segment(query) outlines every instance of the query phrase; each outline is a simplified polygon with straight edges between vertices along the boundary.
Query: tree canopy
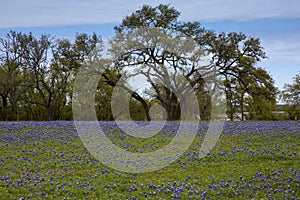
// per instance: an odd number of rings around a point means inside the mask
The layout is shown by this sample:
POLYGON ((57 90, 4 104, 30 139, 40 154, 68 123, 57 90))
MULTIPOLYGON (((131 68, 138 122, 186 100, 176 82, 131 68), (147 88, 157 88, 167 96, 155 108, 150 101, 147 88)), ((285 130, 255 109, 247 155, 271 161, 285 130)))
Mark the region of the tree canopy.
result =
MULTIPOLYGON (((243 88, 242 100, 246 95, 250 98, 258 95, 262 98, 268 98, 273 102, 276 91, 273 79, 262 69, 256 69, 255 64, 266 57, 259 39, 248 36, 242 33, 233 32, 216 34, 214 31, 205 29, 199 22, 179 22, 177 18, 181 15, 174 8, 167 5, 161 5, 154 7, 146 6, 124 18, 121 25, 115 27, 116 33, 130 33, 125 36, 121 34, 116 36, 112 42, 113 46, 113 52, 118 55, 117 65, 121 68, 128 72, 129 67, 139 68, 138 73, 144 75, 153 88, 153 97, 159 101, 166 109, 170 120, 179 120, 180 108, 174 93, 166 87, 161 87, 154 80, 170 77, 176 73, 180 74, 187 79, 195 90, 199 90, 198 94, 202 96, 202 100, 206 100, 200 106, 202 115, 200 117, 206 121, 209 117, 210 98, 205 83, 209 74, 217 73, 220 78, 224 81, 226 93, 229 100, 229 107, 233 107, 232 98, 229 94, 231 92, 238 93, 238 87, 243 88), (149 29, 140 29, 144 27, 156 28, 160 30, 168 30, 176 35, 165 33, 170 40, 160 40, 161 35, 158 33, 149 34, 149 29), (182 41, 182 37, 190 38, 190 40, 182 41), (205 64, 199 61, 207 59, 205 64), (256 94, 259 90, 261 94, 256 94), (152 72, 156 72, 155 76, 152 72), (251 89, 255 85, 255 89, 251 89)), ((137 69, 133 72, 137 73, 137 69)))

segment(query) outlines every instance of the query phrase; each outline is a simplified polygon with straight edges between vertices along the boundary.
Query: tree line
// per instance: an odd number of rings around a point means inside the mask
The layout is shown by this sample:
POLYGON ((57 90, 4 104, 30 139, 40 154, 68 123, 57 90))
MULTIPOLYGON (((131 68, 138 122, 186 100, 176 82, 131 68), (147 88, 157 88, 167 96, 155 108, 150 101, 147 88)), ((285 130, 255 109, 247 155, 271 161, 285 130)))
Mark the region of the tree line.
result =
POLYGON ((79 69, 88 63, 101 63, 105 66, 98 84, 95 96, 95 110, 99 120, 114 120, 111 108, 111 98, 114 88, 121 79, 125 77, 129 78, 137 74, 144 76, 151 87, 144 90, 142 94, 123 84, 123 89, 128 92, 130 98, 129 107, 131 117, 135 120, 150 120, 150 107, 156 103, 161 105, 165 108, 167 120, 177 120, 181 119, 180 108, 180 103, 173 90, 157 81, 170 77, 180 76, 187 80, 197 95, 199 102, 200 120, 209 120, 212 107, 211 95, 205 86, 205 78, 206 72, 217 72, 222 83, 227 105, 227 115, 230 120, 234 120, 239 112, 241 120, 247 119, 254 120, 272 120, 277 119, 273 112, 276 108, 276 97, 280 95, 289 103, 287 119, 299 119, 299 94, 300 76, 296 76, 293 84, 286 85, 284 91, 280 92, 274 85, 274 80, 266 70, 256 66, 261 60, 267 58, 259 39, 238 32, 220 33, 206 29, 198 22, 182 22, 178 21, 180 14, 176 9, 167 5, 160 4, 154 7, 146 5, 124 18, 120 25, 114 27, 115 35, 110 41, 110 53, 118 59, 109 60, 103 56, 103 41, 100 36, 94 33, 90 35, 83 33, 76 33, 74 41, 62 38, 54 38, 48 35, 35 36, 31 33, 26 33, 11 31, 5 36, 0 38, 0 120, 72 120, 73 85, 79 69), (137 30, 128 37, 123 37, 127 32, 136 30, 145 27, 150 27, 162 30, 170 30, 192 39, 198 45, 186 48, 186 42, 179 39, 170 41, 167 45, 173 44, 173 52, 166 48, 165 41, 150 38, 146 38, 147 46, 142 45, 138 48, 129 44, 141 42, 137 30), (197 61, 205 58, 210 60, 205 64, 197 61))

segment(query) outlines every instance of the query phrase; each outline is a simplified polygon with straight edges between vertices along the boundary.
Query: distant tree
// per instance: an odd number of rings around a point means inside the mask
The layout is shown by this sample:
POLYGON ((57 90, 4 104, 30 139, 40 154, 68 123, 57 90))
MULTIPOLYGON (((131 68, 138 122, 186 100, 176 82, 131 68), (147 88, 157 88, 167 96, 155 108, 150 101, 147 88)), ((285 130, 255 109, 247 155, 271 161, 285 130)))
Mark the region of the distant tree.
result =
POLYGON ((241 113, 240 120, 244 120, 246 117, 250 119, 271 119, 273 115, 272 112, 275 109, 277 90, 274 86, 274 81, 267 71, 261 68, 256 68, 252 66, 251 67, 240 69, 238 78, 233 77, 229 80, 224 81, 225 88, 227 97, 227 101, 229 117, 232 121, 236 113, 241 113), (244 116, 245 108, 249 112, 249 116, 244 116))
POLYGON ((73 43, 66 39, 61 39, 56 42, 57 44, 54 52, 55 58, 52 62, 59 66, 64 72, 63 81, 64 79, 64 84, 65 96, 67 101, 63 109, 70 113, 67 115, 69 116, 72 109, 73 86, 78 71, 80 67, 88 65, 99 62, 103 48, 103 42, 101 36, 94 34, 90 35, 83 33, 79 34, 77 33, 75 37, 75 41, 73 43))
POLYGON ((27 53, 25 57, 28 66, 33 75, 35 92, 33 96, 28 97, 30 102, 30 103, 39 105, 46 108, 49 120, 61 119, 61 113, 68 101, 71 101, 72 93, 72 81, 76 78, 76 73, 81 65, 85 62, 88 62, 88 59, 92 59, 93 52, 96 48, 97 44, 102 42, 101 38, 96 35, 89 36, 86 34, 77 34, 73 45, 69 40, 60 40, 54 41, 48 35, 43 35, 39 38, 36 38, 30 34, 27 37, 28 42, 27 53))
POLYGON ((293 83, 291 84, 285 84, 284 87, 283 93, 283 98, 290 106, 290 108, 288 110, 290 117, 295 120, 300 119, 300 74, 297 74, 293 79, 293 83))
POLYGON ((32 86, 32 82, 29 71, 24 67, 24 57, 26 44, 25 35, 19 32, 11 31, 4 38, 0 38, 0 96, 2 101, 2 105, 0 107, 2 112, 1 116, 3 116, 2 120, 6 120, 10 119, 19 120, 19 107, 20 101, 24 99, 24 96, 27 90, 32 86), (15 118, 12 114, 13 110, 16 115, 15 118), (10 112, 7 110, 10 109, 10 112))
POLYGON ((245 97, 249 100, 249 97, 253 98, 258 95, 274 102, 274 100, 276 93, 276 89, 274 86, 274 81, 266 71, 260 68, 256 68, 255 64, 266 57, 265 53, 261 47, 259 39, 245 36, 245 34, 232 32, 227 34, 222 33, 218 35, 216 40, 212 43, 212 51, 214 54, 213 59, 215 64, 220 72, 225 77, 224 83, 227 96, 228 108, 227 113, 232 121, 236 112, 241 112, 241 120, 244 120, 244 108, 246 104, 245 97))
POLYGON ((274 119, 273 111, 275 110, 276 106, 276 98, 278 94, 278 89, 274 86, 274 82, 273 78, 269 75, 267 71, 261 68, 256 68, 252 74, 255 82, 251 83, 248 89, 249 93, 249 98, 250 96, 253 100, 254 104, 249 103, 249 113, 253 114, 253 109, 255 114, 255 116, 251 115, 250 118, 251 119, 271 120, 274 119), (256 108, 254 109, 251 108, 256 108))

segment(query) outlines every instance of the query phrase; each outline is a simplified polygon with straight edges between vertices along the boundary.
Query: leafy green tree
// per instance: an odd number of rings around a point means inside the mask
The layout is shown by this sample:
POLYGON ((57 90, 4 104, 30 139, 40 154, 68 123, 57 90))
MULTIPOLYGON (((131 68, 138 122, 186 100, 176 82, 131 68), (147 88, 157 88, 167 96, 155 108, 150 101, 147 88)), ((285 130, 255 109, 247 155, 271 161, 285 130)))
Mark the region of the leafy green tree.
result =
POLYGON ((262 96, 256 96, 253 98, 246 98, 248 102, 249 108, 249 113, 248 118, 251 120, 273 120, 274 118, 272 111, 274 111, 275 105, 262 96))
POLYGON ((59 74, 60 72, 54 69, 54 65, 49 64, 48 56, 51 52, 52 45, 52 41, 48 35, 43 35, 39 38, 35 38, 31 33, 27 37, 27 51, 25 56, 26 62, 29 68, 33 75, 34 87, 37 91, 35 97, 30 99, 30 102, 44 107, 47 109, 48 115, 49 120, 55 120, 55 107, 59 97, 55 92, 60 90, 59 84, 59 74))
POLYGON ((69 40, 60 40, 54 41, 48 35, 43 35, 39 38, 36 38, 30 34, 27 37, 27 53, 25 57, 28 66, 33 75, 35 93, 36 94, 29 98, 30 103, 33 104, 39 105, 46 108, 48 115, 48 119, 51 120, 62 119, 61 111, 64 110, 66 105, 70 105, 72 94, 72 82, 76 76, 76 73, 81 65, 85 62, 89 62, 98 55, 94 55, 92 51, 95 51, 97 44, 102 42, 101 38, 96 35, 89 36, 86 34, 77 34, 73 45, 69 40), (47 58, 50 54, 51 59, 47 58))
POLYGON ((270 119, 273 117, 272 111, 275 109, 277 90, 274 86, 274 81, 270 75, 264 69, 251 67, 252 68, 244 68, 239 71, 239 78, 232 77, 230 81, 226 80, 224 83, 226 90, 228 108, 227 112, 230 119, 233 120, 236 114, 241 113, 240 120, 244 120, 247 117, 250 119, 257 119, 256 115, 260 115, 259 119, 263 119, 265 115, 265 120, 270 119), (249 117, 245 115, 246 108, 249 113, 249 117), (262 113, 263 109, 261 108, 269 108, 262 113), (256 104, 260 104, 257 107, 256 104))
POLYGON ((297 74, 293 79, 293 83, 291 84, 285 84, 283 92, 283 98, 290 106, 288 110, 288 112, 290 116, 290 118, 295 119, 295 120, 300 119, 300 74, 297 74))
POLYGON ((65 116, 68 119, 72 119, 72 107, 73 87, 74 81, 76 77, 78 71, 81 66, 91 65, 91 63, 95 63, 99 62, 103 48, 103 42, 101 36, 97 35, 94 32, 91 36, 84 33, 80 34, 76 33, 75 40, 73 43, 66 39, 59 39, 56 43, 56 47, 53 52, 54 57, 55 59, 51 62, 56 64, 64 73, 61 80, 63 81, 64 93, 65 94, 61 96, 65 96, 65 103, 61 104, 62 108, 56 110, 64 110, 65 116))
POLYGON ((24 95, 28 89, 32 86, 32 82, 30 78, 30 74, 24 66, 24 61, 23 57, 25 53, 25 48, 26 44, 25 35, 19 32, 11 31, 4 38, 0 38, 0 53, 1 51, 0 60, 0 96, 2 100, 2 105, 0 106, 2 111, 3 120, 14 119, 19 120, 19 104, 22 99, 24 99, 24 95), (16 113, 14 118, 13 113, 16 113))

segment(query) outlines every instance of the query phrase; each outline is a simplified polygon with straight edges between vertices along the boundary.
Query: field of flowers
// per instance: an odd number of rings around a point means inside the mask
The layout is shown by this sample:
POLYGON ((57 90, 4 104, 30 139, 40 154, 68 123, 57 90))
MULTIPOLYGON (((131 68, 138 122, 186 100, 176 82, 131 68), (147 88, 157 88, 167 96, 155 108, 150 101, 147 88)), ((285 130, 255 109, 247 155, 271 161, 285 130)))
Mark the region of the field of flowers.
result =
MULTIPOLYGON (((6 200, 15 199, 105 199, 235 199, 300 199, 300 122, 287 121, 265 122, 260 121, 226 122, 223 132, 213 151, 203 159, 199 159, 199 151, 207 126, 202 124, 193 143, 183 156, 172 164, 160 170, 149 173, 138 174, 121 172, 107 167, 97 160, 86 150, 77 133, 73 122, 0 122, 0 129, 0 199, 6 200)), ((171 122, 162 132, 151 138, 145 139, 130 137, 118 129, 114 122, 99 122, 106 134, 114 143, 128 151, 137 152, 143 152, 154 151, 169 143, 176 132, 177 122, 171 122)))

